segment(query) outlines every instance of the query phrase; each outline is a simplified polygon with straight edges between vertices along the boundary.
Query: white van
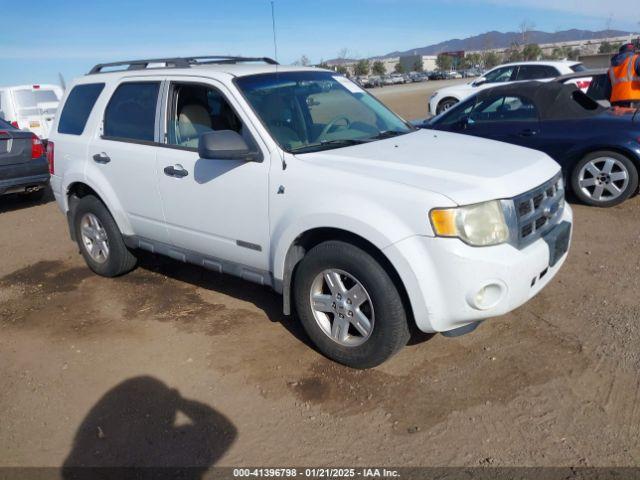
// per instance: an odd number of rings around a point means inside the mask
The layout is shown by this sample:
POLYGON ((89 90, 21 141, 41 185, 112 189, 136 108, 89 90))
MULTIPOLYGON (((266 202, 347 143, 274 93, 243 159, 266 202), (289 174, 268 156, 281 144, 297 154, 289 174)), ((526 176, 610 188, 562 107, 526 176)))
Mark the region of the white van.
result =
POLYGON ((0 87, 0 117, 21 130, 30 130, 41 138, 47 139, 63 92, 59 86, 53 85, 19 85, 21 86, 0 87))

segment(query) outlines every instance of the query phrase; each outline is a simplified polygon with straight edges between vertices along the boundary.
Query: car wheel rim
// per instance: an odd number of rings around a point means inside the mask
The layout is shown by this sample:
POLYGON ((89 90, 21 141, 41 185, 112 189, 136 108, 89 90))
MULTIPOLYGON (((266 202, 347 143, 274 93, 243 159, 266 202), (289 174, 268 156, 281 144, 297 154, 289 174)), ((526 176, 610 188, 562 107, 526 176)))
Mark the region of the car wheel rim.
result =
POLYGON ((100 221, 93 213, 86 213, 81 219, 81 235, 82 243, 86 251, 91 258, 98 263, 103 263, 107 261, 109 254, 109 245, 107 233, 100 221))
POLYGON ((580 189, 582 193, 592 200, 598 202, 605 202, 617 199, 625 192, 629 184, 629 173, 624 163, 617 159, 609 157, 601 157, 592 160, 585 164, 579 172, 578 183, 580 189))
POLYGON ((311 310, 318 325, 325 334, 335 342, 342 346, 353 347, 361 345, 368 340, 373 331, 375 318, 373 304, 368 293, 360 281, 350 274, 344 271, 336 269, 328 269, 317 275, 312 283, 310 295, 311 310))

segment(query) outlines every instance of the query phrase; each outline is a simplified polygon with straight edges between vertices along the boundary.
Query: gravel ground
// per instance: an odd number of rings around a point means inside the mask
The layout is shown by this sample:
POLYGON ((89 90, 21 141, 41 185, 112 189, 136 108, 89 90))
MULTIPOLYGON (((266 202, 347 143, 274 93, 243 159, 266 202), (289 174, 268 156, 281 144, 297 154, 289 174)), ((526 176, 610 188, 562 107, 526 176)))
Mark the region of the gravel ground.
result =
MULTIPOLYGON (((29 204, 14 196, 0 200, 0 466, 126 465, 271 466, 299 465, 370 466, 640 466, 640 308, 638 304, 640 197, 608 211, 575 205, 575 233, 571 254, 562 271, 538 297, 513 313, 486 322, 471 335, 451 340, 439 335, 414 337, 408 347, 383 366, 369 371, 354 371, 329 362, 313 350, 296 322, 281 315, 281 298, 266 289, 168 260, 144 256, 137 271, 112 281, 90 274, 67 235, 65 220, 53 202, 29 204)), ((372 90, 407 119, 424 117, 429 92, 444 81, 372 90)))

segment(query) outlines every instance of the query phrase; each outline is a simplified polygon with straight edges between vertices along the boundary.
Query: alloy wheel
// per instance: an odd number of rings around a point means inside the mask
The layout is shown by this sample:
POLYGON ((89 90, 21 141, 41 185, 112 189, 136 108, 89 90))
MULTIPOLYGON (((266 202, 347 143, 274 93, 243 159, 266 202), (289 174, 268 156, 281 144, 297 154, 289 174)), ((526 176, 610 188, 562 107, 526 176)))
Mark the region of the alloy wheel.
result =
POLYGON ((589 198, 597 202, 604 202, 614 200, 621 196, 626 190, 629 184, 630 176, 626 167, 620 160, 609 157, 602 157, 591 160, 583 166, 579 173, 578 184, 582 192, 589 198))
POLYGON ((109 256, 109 243, 107 234, 100 220, 93 213, 87 213, 81 218, 80 229, 82 244, 89 255, 96 263, 102 263, 106 262, 109 256))
POLYGON ((370 296, 360 281, 350 274, 344 271, 336 269, 326 269, 316 276, 311 286, 310 299, 312 311, 316 322, 323 332, 335 342, 343 346, 352 347, 361 345, 368 340, 373 331, 375 318, 373 305, 370 296))

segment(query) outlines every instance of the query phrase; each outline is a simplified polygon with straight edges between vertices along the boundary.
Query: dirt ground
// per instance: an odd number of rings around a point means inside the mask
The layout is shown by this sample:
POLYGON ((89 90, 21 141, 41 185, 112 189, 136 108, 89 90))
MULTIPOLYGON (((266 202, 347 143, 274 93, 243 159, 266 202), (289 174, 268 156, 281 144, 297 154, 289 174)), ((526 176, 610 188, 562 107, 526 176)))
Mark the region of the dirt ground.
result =
MULTIPOLYGON (((640 466, 640 310, 638 292, 640 273, 640 196, 607 211, 575 205, 575 233, 570 257, 561 272, 537 298, 511 314, 485 322, 473 334, 452 340, 439 335, 414 337, 409 346, 383 366, 369 371, 356 371, 336 365, 314 351, 295 320, 281 316, 281 299, 269 290, 165 259, 144 256, 137 271, 112 281, 91 274, 67 234, 65 220, 53 202, 34 205, 13 197, 0 199, 0 466, 127 465, 275 466, 306 465, 361 466, 640 466)), ((385 102, 409 119, 424 116, 432 84, 373 90, 385 102)))

